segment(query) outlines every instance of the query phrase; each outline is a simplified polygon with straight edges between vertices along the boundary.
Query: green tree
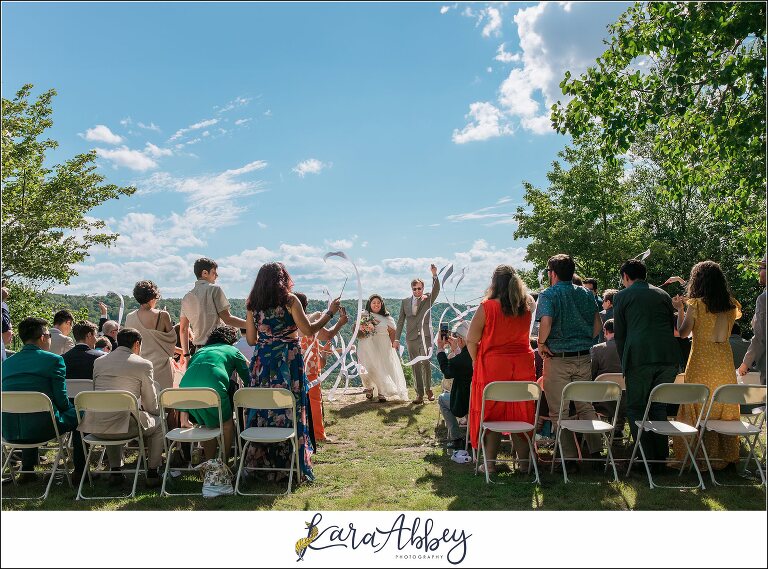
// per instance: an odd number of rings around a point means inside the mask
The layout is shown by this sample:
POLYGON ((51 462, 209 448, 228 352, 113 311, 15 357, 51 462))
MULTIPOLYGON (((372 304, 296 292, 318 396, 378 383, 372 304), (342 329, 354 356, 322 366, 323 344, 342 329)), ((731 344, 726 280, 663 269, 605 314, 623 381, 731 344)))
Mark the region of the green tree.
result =
POLYGON ((623 155, 644 132, 651 132, 658 165, 665 173, 660 190, 676 197, 684 196, 693 187, 716 217, 734 224, 736 238, 745 244, 751 258, 761 256, 765 246, 765 226, 761 221, 755 224, 754 211, 765 213, 766 162, 765 157, 766 4, 761 2, 651 2, 632 5, 610 29, 612 34, 606 51, 586 73, 575 79, 568 72, 561 85, 563 93, 574 98, 566 105, 559 103, 553 106, 552 121, 556 129, 577 139, 590 133, 597 133, 602 155, 610 160, 623 155))
POLYGON ((93 245, 111 245, 118 235, 103 231, 106 223, 86 216, 89 211, 107 200, 135 193, 135 188, 102 183, 105 177, 96 173, 95 152, 79 154, 63 163, 48 167, 46 163, 46 152, 57 147, 57 142, 45 136, 45 131, 52 126, 52 100, 56 93, 53 89, 45 92, 34 102, 29 101, 32 85, 27 84, 20 89, 12 100, 2 99, 2 277, 38 288, 57 283, 68 283, 77 272, 72 265, 83 261, 93 245))

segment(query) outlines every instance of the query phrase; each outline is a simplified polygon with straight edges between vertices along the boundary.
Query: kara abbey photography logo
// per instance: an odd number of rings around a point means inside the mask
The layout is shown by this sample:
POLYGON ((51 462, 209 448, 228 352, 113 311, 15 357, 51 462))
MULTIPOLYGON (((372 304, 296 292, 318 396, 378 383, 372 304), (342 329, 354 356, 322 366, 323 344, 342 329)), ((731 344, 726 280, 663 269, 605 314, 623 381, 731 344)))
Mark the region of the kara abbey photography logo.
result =
POLYGON ((472 534, 468 534, 463 530, 447 528, 441 530, 434 528, 434 521, 430 518, 415 517, 412 521, 408 521, 405 514, 398 515, 390 526, 383 529, 379 527, 369 531, 358 528, 351 522, 344 525, 322 525, 323 514, 316 513, 310 522, 305 522, 306 536, 298 540, 294 546, 298 561, 302 561, 310 550, 319 551, 339 547, 378 553, 389 547, 390 551, 396 550, 395 559, 437 559, 444 558, 453 565, 459 564, 465 559, 467 552, 467 543, 472 534))

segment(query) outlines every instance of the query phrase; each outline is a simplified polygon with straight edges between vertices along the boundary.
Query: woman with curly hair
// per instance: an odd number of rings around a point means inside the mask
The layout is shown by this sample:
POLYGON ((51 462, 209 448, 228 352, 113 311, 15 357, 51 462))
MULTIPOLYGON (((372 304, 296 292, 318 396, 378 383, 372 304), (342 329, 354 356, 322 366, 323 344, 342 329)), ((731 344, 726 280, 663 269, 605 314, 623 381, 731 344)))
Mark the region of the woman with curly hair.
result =
MULTIPOLYGON (((311 456, 314 451, 310 438, 307 421, 308 385, 297 331, 307 336, 312 336, 324 327, 340 308, 340 299, 335 299, 320 318, 310 323, 299 299, 292 293, 293 281, 281 262, 264 264, 260 269, 246 303, 246 336, 248 344, 256 346, 250 366, 250 387, 281 388, 292 391, 296 401, 298 443, 299 447, 299 480, 303 477, 313 481, 311 456)), ((292 447, 288 441, 277 444, 253 444, 249 446, 246 461, 248 468, 271 468, 289 470, 292 457, 292 447)), ((285 410, 263 410, 251 409, 248 413, 247 426, 268 427, 292 427, 292 419, 285 410)))
POLYGON ((173 387, 173 369, 171 361, 175 351, 176 341, 176 336, 169 313, 155 307, 161 295, 157 286, 152 280, 143 280, 136 283, 133 290, 133 296, 140 306, 126 316, 124 327, 137 329, 141 333, 142 339, 142 357, 151 361, 153 365, 153 376, 160 390, 173 387))
MULTIPOLYGON (((233 346, 239 336, 237 329, 231 326, 223 325, 214 329, 203 347, 197 350, 188 363, 187 369, 180 383, 180 388, 203 387, 213 388, 220 396, 222 410, 224 449, 223 453, 225 462, 231 449, 234 433, 232 395, 230 388, 230 378, 235 371, 245 384, 249 381, 248 362, 239 350, 233 346)), ((218 412, 212 409, 188 410, 193 422, 206 427, 215 428, 220 427, 218 412)), ((209 459, 215 456, 217 444, 215 440, 203 442, 205 457, 209 459)))
MULTIPOLYGON (((685 373, 685 383, 706 385, 712 394, 721 385, 737 383, 729 337, 733 323, 741 317, 741 305, 732 295, 725 276, 718 264, 712 261, 702 261, 692 268, 685 297, 677 295, 673 299, 673 306, 678 312, 678 329, 681 337, 685 338, 692 333, 692 345, 685 373)), ((714 470, 720 470, 730 465, 735 466, 739 459, 739 438, 707 431, 703 438, 710 459, 714 470)), ((740 416, 739 404, 729 405, 717 404, 711 409, 710 420, 738 420, 740 416)), ((700 405, 689 404, 680 406, 677 417, 681 421, 694 425, 701 409, 700 405)), ((686 454, 684 443, 676 437, 673 446, 676 459, 684 460, 686 454)))

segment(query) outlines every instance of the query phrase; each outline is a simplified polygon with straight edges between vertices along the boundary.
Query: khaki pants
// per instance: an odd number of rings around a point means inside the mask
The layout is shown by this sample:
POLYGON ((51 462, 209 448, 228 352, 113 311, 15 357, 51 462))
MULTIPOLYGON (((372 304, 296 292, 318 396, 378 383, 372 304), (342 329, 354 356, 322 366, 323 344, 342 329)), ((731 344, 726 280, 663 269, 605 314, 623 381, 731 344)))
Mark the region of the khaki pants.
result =
MULTIPOLYGON (((414 378, 414 387, 418 397, 423 397, 426 390, 431 390, 431 370, 429 360, 423 360, 412 365, 412 369, 414 378)), ((420 356, 426 355, 421 336, 417 340, 411 341, 407 341, 407 346, 410 360, 420 356)), ((429 349, 429 343, 427 343, 427 349, 429 349)))
MULTIPOLYGON (((572 419, 569 412, 569 401, 562 401, 562 392, 565 386, 574 381, 591 381, 591 358, 589 354, 583 356, 565 357, 549 357, 543 359, 543 388, 549 409, 549 417, 552 422, 553 431, 557 428, 559 411, 562 405, 564 418, 572 419)), ((560 434, 564 454, 566 458, 572 458, 577 456, 577 451, 572 433, 567 430, 560 434)), ((598 418, 591 403, 575 402, 576 418, 589 420, 598 418)), ((590 454, 602 450, 602 439, 600 435, 585 435, 590 454)))
MULTIPOLYGON (((154 426, 143 430, 144 445, 149 450, 148 468, 154 469, 160 467, 162 460, 162 454, 164 450, 163 443, 163 431, 159 421, 154 426)), ((114 445, 106 447, 110 468, 123 467, 123 456, 122 458, 123 445, 114 445)), ((94 433, 94 436, 107 440, 116 440, 125 439, 131 437, 138 437, 137 425, 135 420, 131 418, 131 428, 127 434, 98 434, 94 433)))

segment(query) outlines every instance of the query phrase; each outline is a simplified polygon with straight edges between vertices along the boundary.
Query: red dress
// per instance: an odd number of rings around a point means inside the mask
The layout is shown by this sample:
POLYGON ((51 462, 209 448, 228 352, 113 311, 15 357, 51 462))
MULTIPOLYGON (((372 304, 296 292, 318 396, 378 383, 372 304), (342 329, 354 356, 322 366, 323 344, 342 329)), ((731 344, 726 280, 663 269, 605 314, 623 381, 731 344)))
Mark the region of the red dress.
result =
MULTIPOLYGON (((496 381, 536 381, 534 352, 531 348, 529 334, 532 315, 528 310, 521 316, 512 317, 503 314, 500 302, 496 299, 486 299, 481 304, 485 313, 485 323, 475 362, 472 382, 469 418, 469 425, 472 448, 478 448, 478 439, 483 390, 487 384, 496 381)), ((485 413, 485 420, 498 421, 524 421, 533 424, 535 409, 535 401, 508 403, 486 402, 485 413)))

